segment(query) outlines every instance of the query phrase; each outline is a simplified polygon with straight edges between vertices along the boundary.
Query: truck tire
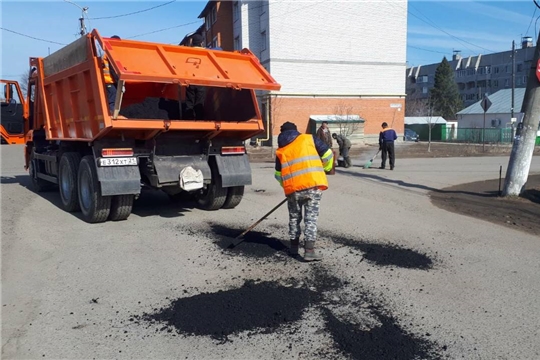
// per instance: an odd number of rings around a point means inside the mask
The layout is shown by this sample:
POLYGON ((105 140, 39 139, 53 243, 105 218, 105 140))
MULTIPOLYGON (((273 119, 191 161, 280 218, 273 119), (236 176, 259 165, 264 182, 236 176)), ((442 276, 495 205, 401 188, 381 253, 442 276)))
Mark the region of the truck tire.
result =
POLYGON ((127 195, 120 195, 112 196, 110 209, 109 220, 116 221, 126 220, 128 218, 132 211, 134 199, 134 195, 129 194, 127 195))
POLYGON ((245 186, 236 186, 234 187, 229 187, 228 190, 226 199, 222 208, 227 209, 232 209, 239 205, 243 197, 244 191, 245 186))
POLYGON ((64 210, 68 212, 75 212, 80 210, 77 187, 78 180, 78 170, 81 159, 81 155, 75 152, 67 152, 62 155, 59 163, 58 176, 59 189, 61 200, 64 210))
POLYGON ((93 223, 97 223, 106 221, 109 215, 111 206, 111 197, 101 195, 100 185, 97 176, 97 172, 94 157, 90 155, 83 157, 78 170, 78 194, 79 202, 83 218, 86 222, 93 223))
POLYGON ((37 193, 49 191, 54 187, 54 185, 47 181, 36 177, 35 175, 36 167, 35 169, 35 164, 36 160, 32 158, 30 161, 28 170, 30 178, 31 185, 31 189, 37 193))
POLYGON ((217 210, 221 208, 225 202, 227 195, 227 189, 222 187, 221 177, 217 170, 215 163, 211 163, 212 181, 203 192, 202 194, 198 196, 197 201, 199 207, 205 210, 217 210))

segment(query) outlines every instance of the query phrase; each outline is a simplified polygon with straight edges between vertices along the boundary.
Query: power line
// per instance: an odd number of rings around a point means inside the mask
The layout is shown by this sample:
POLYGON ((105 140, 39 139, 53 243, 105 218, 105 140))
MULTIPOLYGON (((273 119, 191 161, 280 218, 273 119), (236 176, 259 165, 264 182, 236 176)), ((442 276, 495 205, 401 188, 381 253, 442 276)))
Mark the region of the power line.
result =
POLYGON ((127 39, 131 39, 139 37, 156 33, 166 31, 172 29, 181 27, 194 24, 196 23, 200 23, 201 21, 202 20, 199 20, 191 22, 170 27, 157 30, 149 32, 136 35, 128 37, 125 38, 127 39))
POLYGON ((412 45, 408 45, 406 46, 412 48, 425 51, 430 52, 442 54, 446 55, 447 53, 439 51, 431 50, 423 48, 417 47, 412 45))
POLYGON ((117 15, 102 17, 93 18, 89 18, 89 20, 97 20, 110 19, 128 16, 137 14, 145 12, 161 7, 168 5, 172 3, 176 2, 176 0, 172 0, 162 4, 158 5, 145 9, 129 13, 117 15))
POLYGON ((530 28, 532 24, 534 17, 536 13, 537 8, 535 6, 533 14, 531 18, 531 20, 527 29, 525 33, 525 35, 527 35, 530 28))
MULTIPOLYGON (((428 17, 424 15, 415 7, 411 4, 409 5, 412 7, 421 14, 427 19, 427 21, 419 16, 413 13, 412 11, 408 10, 408 13, 425 23, 438 30, 459 41, 476 47, 490 52, 496 52, 496 51, 480 46, 468 41, 453 35, 432 22, 428 17)), ((474 51, 466 46, 465 45, 469 50, 474 51)))
POLYGON ((39 38, 24 34, 8 29, 1 27, 0 28, 0 29, 5 31, 9 32, 25 37, 36 40, 49 43, 60 45, 68 45, 66 44, 39 38))

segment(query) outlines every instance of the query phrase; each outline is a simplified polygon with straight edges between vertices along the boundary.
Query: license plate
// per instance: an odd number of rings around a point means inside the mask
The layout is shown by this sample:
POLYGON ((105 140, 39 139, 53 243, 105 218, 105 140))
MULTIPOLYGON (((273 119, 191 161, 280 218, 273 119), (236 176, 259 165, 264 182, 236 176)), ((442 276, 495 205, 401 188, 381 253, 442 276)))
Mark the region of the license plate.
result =
POLYGON ((102 166, 124 166, 137 165, 137 158, 135 157, 125 157, 123 158, 100 158, 99 161, 99 165, 102 166))

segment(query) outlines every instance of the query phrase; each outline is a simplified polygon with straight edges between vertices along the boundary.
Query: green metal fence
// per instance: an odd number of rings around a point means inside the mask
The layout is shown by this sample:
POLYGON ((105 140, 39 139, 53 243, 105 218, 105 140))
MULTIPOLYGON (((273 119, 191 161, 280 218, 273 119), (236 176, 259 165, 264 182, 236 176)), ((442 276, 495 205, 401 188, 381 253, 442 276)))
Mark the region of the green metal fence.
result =
POLYGON ((476 143, 483 143, 485 138, 485 143, 512 143, 512 128, 488 128, 484 129, 480 128, 459 128, 448 132, 446 140, 442 141, 451 142, 476 143))

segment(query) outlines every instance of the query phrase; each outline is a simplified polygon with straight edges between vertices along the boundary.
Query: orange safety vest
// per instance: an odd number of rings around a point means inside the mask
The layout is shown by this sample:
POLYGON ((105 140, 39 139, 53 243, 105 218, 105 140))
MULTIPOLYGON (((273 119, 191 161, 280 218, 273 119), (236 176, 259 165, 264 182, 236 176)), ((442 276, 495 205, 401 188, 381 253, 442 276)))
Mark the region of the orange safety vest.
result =
POLYGON ((322 190, 326 190, 328 186, 327 178, 323 168, 322 161, 316 149, 312 135, 302 134, 297 137, 294 141, 282 148, 277 149, 276 154, 281 164, 281 174, 285 196, 298 191, 316 187, 322 190))
POLYGON ((110 64, 108 58, 106 54, 104 54, 102 59, 104 64, 103 71, 104 76, 104 80, 106 84, 112 84, 115 82, 114 81, 111 74, 110 68, 110 64))

